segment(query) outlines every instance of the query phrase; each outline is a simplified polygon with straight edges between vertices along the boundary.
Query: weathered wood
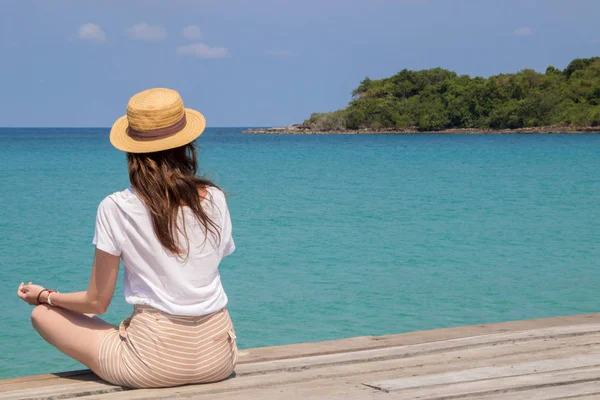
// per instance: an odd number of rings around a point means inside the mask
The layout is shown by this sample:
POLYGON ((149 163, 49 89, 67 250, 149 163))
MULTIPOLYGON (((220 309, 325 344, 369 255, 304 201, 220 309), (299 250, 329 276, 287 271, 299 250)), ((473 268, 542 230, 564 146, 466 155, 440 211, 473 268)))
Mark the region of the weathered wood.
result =
POLYGON ((565 385, 552 386, 541 388, 532 388, 528 390, 500 393, 484 396, 479 396, 476 398, 483 400, 547 400, 570 399, 576 399, 580 400, 587 399, 594 399, 596 400, 600 398, 600 381, 588 382, 565 385))
POLYGON ((431 386, 408 389, 398 391, 394 399, 401 400, 420 398, 431 399, 431 400, 476 395, 480 396, 522 392, 585 383, 596 382, 600 380, 600 366, 586 368, 582 368, 560 371, 541 372, 530 374, 504 377, 446 384, 438 384, 431 386))
POLYGON ((268 400, 291 399, 329 399, 333 400, 356 399, 389 399, 402 400, 419 398, 432 400, 454 398, 479 398, 488 394, 511 393, 569 384, 577 384, 591 380, 598 377, 598 370, 589 369, 580 371, 556 372, 523 377, 512 377, 483 381, 470 382, 467 386, 460 384, 442 385, 424 388, 415 388, 398 392, 386 393, 358 384, 355 377, 319 380, 291 385, 285 385, 213 394, 196 394, 193 398, 199 400, 207 399, 216 400, 236 400, 255 399, 268 400))
POLYGON ((592 324, 584 326, 573 326, 554 328, 547 328, 521 332, 513 332, 461 338, 415 345, 400 346, 378 349, 302 357, 301 358, 258 362, 243 366, 240 370, 244 373, 275 371, 287 369, 334 365, 335 364, 374 361, 396 358, 403 358, 415 355, 421 355, 444 352, 483 346, 492 344, 496 346, 505 343, 515 343, 523 341, 541 340, 553 338, 562 338, 592 334, 600 331, 600 324, 592 324))
POLYGON ((43 400, 66 399, 76 397, 81 397, 124 390, 122 388, 99 382, 86 382, 84 383, 66 385, 48 386, 40 388, 29 388, 4 392, 0 394, 0 400, 20 400, 24 399, 35 400, 43 400))
POLYGON ((51 374, 36 375, 0 380, 0 392, 5 384, 6 385, 18 383, 25 383, 29 382, 46 380, 67 379, 90 380, 95 380, 94 375, 88 370, 79 370, 75 371, 71 371, 51 374))
POLYGON ((490 324, 485 324, 447 328, 380 336, 369 336, 313 343, 305 343, 280 346, 265 347, 246 350, 239 363, 248 363, 261 361, 276 360, 306 356, 337 353, 415 344, 499 333, 522 331, 545 328, 568 326, 596 323, 600 323, 600 314, 582 314, 584 315, 565 316, 519 321, 513 321, 490 324))
MULTIPOLYGON (((190 386, 160 390, 160 394, 153 390, 143 390, 111 395, 110 399, 129 399, 134 400, 149 399, 157 397, 171 396, 179 398, 195 398, 203 394, 216 398, 221 395, 225 398, 238 391, 274 387, 293 387, 296 391, 298 385, 308 382, 349 379, 358 384, 368 381, 365 374, 386 379, 413 374, 420 375, 434 374, 448 371, 449 366, 457 370, 469 368, 473 366, 510 365, 522 361, 525 355, 521 353, 482 360, 475 355, 469 359, 457 359, 446 354, 440 355, 429 355, 421 357, 405 359, 397 359, 361 364, 344 364, 326 368, 308 368, 292 373, 283 371, 261 375, 240 376, 231 380, 210 385, 190 386)), ((567 347, 551 353, 545 352, 527 353, 525 358, 544 360, 553 355, 556 361, 560 363, 560 357, 567 358, 572 355, 574 349, 567 347)), ((600 349, 596 348, 597 354, 596 358, 600 360, 600 349)), ((485 350, 493 352, 493 348, 485 350)))
POLYGON ((175 398, 239 399, 248 398, 275 399, 354 399, 467 398, 523 394, 529 400, 537 399, 528 392, 544 394, 551 384, 565 390, 570 386, 577 395, 593 396, 600 369, 600 314, 587 315, 444 329, 378 337, 362 337, 335 341, 243 350, 241 355, 236 377, 216 384, 187 386, 175 388, 134 390, 123 392, 121 388, 102 383, 88 371, 17 378, 0 381, 0 400, 35 399, 62 399, 83 397, 87 400, 99 400, 175 398))
POLYGON ((570 372, 574 369, 593 371, 597 378, 600 368, 600 361, 599 352, 585 356, 580 356, 565 358, 525 362, 509 365, 486 367, 474 369, 470 369, 453 372, 407 378, 402 378, 377 382, 365 383, 367 386, 387 392, 398 391, 418 387, 423 387, 461 383, 469 383, 475 381, 485 381, 494 384, 497 382, 497 378, 502 378, 511 377, 516 380, 518 376, 534 377, 539 377, 539 373, 550 372, 560 372, 566 370, 570 372))

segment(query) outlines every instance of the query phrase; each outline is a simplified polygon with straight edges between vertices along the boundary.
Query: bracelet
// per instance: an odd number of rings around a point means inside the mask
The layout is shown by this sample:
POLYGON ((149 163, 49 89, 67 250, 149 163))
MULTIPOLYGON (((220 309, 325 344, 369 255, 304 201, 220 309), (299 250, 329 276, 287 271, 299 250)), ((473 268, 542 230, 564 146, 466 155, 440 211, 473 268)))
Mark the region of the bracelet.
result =
POLYGON ((38 294, 37 298, 36 300, 38 305, 44 304, 48 304, 52 306, 54 306, 53 305, 50 300, 50 297, 52 293, 58 293, 58 291, 46 289, 42 289, 38 294), (40 302, 40 298, 43 292, 48 292, 47 303, 42 303, 40 302))
POLYGON ((49 292, 49 290, 47 289, 42 289, 38 294, 36 301, 38 305, 43 304, 40 301, 40 296, 41 296, 43 292, 49 292))
POLYGON ((53 306, 53 305, 51 301, 51 294, 55 292, 53 291, 49 291, 47 299, 47 303, 51 306, 53 306))

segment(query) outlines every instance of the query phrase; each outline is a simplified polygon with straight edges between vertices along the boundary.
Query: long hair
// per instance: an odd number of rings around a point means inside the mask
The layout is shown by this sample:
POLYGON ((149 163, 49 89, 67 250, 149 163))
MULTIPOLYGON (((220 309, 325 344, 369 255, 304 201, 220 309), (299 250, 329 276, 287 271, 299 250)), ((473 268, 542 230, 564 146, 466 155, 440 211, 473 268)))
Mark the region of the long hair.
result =
POLYGON ((219 188, 208 179, 196 176, 197 170, 197 152, 194 142, 186 145, 172 149, 149 153, 127 153, 128 168, 130 181, 134 191, 144 202, 150 211, 154 231, 161 244, 170 252, 181 257, 185 254, 185 259, 189 254, 189 239, 187 235, 183 213, 180 213, 180 207, 187 206, 192 212, 194 217, 204 229, 207 238, 211 232, 220 242, 220 234, 219 227, 204 210, 200 196, 200 191, 205 188, 212 187, 219 188), (177 239, 177 232, 181 233, 187 242, 185 249, 177 239), (177 223, 181 214, 181 224, 177 223))

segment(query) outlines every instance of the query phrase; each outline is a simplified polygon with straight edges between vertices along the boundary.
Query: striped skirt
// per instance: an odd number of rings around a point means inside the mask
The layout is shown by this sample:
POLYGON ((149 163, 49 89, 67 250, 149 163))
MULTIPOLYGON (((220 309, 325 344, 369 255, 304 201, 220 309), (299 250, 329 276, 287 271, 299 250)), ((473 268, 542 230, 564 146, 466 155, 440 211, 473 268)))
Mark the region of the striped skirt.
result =
POLYGON ((167 387, 195 383, 208 383, 225 379, 233 373, 237 360, 237 349, 232 322, 226 309, 212 314, 199 317, 175 316, 144 305, 136 305, 132 316, 121 323, 119 329, 106 335, 101 344, 99 352, 100 369, 99 374, 101 378, 113 384, 135 388, 167 387))

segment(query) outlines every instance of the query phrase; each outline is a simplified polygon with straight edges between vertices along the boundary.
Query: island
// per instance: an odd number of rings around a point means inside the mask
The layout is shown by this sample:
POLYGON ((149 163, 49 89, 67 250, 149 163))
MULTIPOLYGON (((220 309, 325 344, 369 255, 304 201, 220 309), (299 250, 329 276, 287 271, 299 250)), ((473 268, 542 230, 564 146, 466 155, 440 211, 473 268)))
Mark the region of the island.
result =
POLYGON ((405 69, 388 78, 373 80, 367 77, 353 91, 351 100, 346 108, 328 113, 314 113, 302 123, 289 126, 259 129, 247 129, 245 133, 291 134, 340 133, 411 133, 432 132, 455 133, 575 133, 600 132, 600 57, 574 59, 563 71, 549 65, 543 74, 529 68, 516 73, 495 75, 487 78, 462 75, 442 68, 414 71, 405 69))

